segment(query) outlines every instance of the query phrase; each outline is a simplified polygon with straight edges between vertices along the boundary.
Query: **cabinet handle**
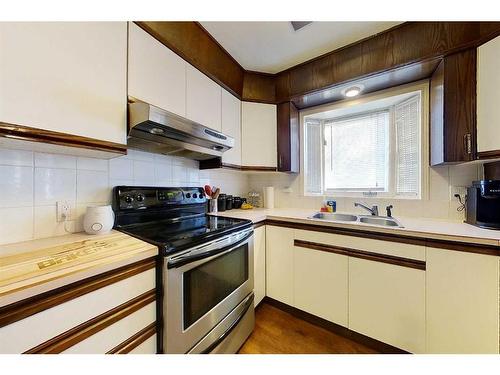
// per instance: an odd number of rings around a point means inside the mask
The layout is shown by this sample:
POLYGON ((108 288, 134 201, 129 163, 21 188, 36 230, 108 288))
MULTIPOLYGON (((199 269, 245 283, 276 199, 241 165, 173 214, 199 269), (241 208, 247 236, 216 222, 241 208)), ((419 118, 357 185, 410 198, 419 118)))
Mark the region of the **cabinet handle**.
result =
POLYGON ((471 134, 469 133, 465 134, 464 135, 464 148, 465 150, 467 155, 470 155, 472 152, 472 143, 471 134))
POLYGON ((279 155, 278 167, 281 168, 282 166, 282 155, 279 155))

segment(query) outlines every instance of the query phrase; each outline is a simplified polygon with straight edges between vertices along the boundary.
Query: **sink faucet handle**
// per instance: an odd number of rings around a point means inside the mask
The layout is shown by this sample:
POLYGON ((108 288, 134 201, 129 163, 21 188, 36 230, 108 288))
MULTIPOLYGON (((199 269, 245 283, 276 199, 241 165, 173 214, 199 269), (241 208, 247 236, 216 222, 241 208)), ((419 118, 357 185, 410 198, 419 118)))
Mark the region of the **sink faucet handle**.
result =
POLYGON ((387 217, 392 217, 392 215, 391 211, 393 207, 393 205, 390 205, 386 207, 387 215, 387 217))

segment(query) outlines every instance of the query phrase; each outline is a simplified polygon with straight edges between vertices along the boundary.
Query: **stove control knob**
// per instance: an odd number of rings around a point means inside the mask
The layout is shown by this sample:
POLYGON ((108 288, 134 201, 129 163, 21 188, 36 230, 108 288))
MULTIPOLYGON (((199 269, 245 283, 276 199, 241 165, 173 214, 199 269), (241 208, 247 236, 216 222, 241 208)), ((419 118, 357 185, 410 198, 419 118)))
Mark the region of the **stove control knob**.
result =
POLYGON ((197 194, 195 193, 193 193, 193 198, 196 199, 197 198, 197 194))
POLYGON ((189 198, 187 199, 191 198, 191 194, 190 193, 186 193, 186 198, 189 198))
POLYGON ((141 202, 142 202, 146 199, 145 198, 143 194, 140 194, 136 195, 136 201, 141 202))
POLYGON ((133 202, 133 198, 130 196, 128 195, 124 197, 125 202, 130 204, 131 203, 133 202))

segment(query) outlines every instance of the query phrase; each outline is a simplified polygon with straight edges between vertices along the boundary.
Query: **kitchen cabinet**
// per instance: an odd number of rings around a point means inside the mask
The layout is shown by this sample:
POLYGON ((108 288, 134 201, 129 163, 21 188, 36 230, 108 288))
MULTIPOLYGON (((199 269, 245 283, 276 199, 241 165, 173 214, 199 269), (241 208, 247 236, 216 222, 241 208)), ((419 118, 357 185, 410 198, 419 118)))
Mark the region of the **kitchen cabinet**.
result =
POLYGON ((293 102, 285 102, 277 106, 277 139, 278 161, 278 171, 283 172, 296 173, 300 173, 300 134, 299 123, 300 125, 299 113, 293 102))
POLYGON ((221 132, 221 110, 222 88, 208 77, 192 66, 186 63, 186 117, 191 120, 221 132))
POLYGON ((499 257, 493 256, 430 248, 427 248, 426 304, 427 308, 427 353, 463 353, 474 354, 499 353, 499 257))
POLYGON ((156 353, 156 342, 152 343, 150 339, 156 335, 156 283, 155 262, 153 258, 106 272, 50 292, 46 295, 35 296, 34 302, 29 299, 15 303, 11 309, 8 305, 0 308, 0 313, 4 319, 0 323, 0 353, 72 353, 103 354, 109 352, 125 352, 134 348, 143 352, 156 353), (21 310, 16 313, 16 308, 21 310))
POLYGON ((490 157, 500 157, 500 130, 499 132, 500 107, 498 104, 498 98, 500 94, 500 68, 499 64, 500 58, 500 37, 497 37, 478 47, 477 52, 477 148, 479 159, 483 156, 490 157))
POLYGON ((248 102, 242 102, 242 165, 254 169, 276 170, 277 166, 277 110, 276 105, 248 102))
POLYGON ((90 138, 120 144, 126 144, 126 122, 127 104, 126 100, 127 58, 127 22, 2 22, 0 26, 0 87, 0 122, 90 138))
POLYGON ((430 83, 430 162, 432 166, 453 163, 465 162, 477 159, 476 158, 476 48, 445 56, 432 76, 430 83))
POLYGON ((258 305, 266 295, 266 226, 260 226, 254 230, 254 306, 258 305))
POLYGON ((363 334, 412 353, 425 353, 425 271, 386 263, 349 257, 349 329, 363 334))
MULTIPOLYGON (((297 245, 294 249, 293 272, 294 277, 293 284, 293 293, 294 307, 345 327, 348 326, 348 256, 318 250, 303 248, 297 245)), ((297 231, 296 238, 301 238, 300 231, 297 231)))
POLYGON ((234 147, 231 149, 223 153, 222 160, 223 163, 239 166, 241 165, 241 101, 226 90, 222 89, 222 104, 221 121, 222 127, 221 132, 234 138, 234 147))
POLYGON ((293 306, 293 253, 294 229, 286 228, 271 226, 266 226, 266 295, 274 299, 289 305, 293 306))
POLYGON ((128 95, 135 98, 176 114, 185 117, 186 113, 186 62, 164 45, 134 23, 129 21, 128 70, 128 95))

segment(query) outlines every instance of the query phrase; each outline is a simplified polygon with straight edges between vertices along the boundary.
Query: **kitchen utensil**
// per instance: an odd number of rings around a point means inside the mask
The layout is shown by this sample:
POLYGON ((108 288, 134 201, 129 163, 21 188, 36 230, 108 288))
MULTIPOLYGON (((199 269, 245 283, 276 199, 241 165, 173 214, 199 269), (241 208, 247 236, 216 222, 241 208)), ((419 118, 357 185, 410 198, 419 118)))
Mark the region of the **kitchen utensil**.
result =
POLYGON ((212 190, 210 186, 209 185, 205 185, 204 188, 206 194, 208 198, 211 198, 212 196, 212 190))
POLYGON ((215 199, 219 199, 218 198, 220 194, 220 188, 215 188, 217 189, 213 190, 213 196, 211 196, 215 199))

